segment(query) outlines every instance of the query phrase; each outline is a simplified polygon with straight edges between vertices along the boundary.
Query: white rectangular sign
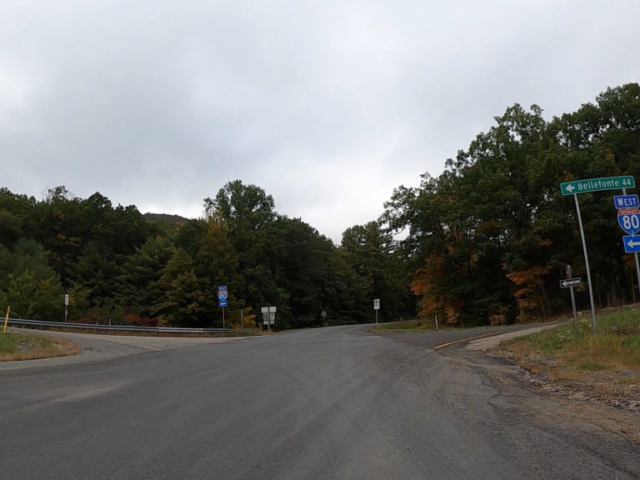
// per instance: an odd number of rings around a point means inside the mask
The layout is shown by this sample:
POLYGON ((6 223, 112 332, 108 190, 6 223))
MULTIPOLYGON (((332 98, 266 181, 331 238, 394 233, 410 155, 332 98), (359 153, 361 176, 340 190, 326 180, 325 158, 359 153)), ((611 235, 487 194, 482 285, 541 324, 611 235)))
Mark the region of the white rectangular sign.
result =
POLYGON ((566 288, 573 287, 581 285, 581 280, 580 276, 575 278, 570 278, 565 280, 561 280, 560 283, 561 288, 566 288))
POLYGON ((379 310, 380 308, 380 299, 374 299, 374 310, 379 310))
POLYGON ((65 294, 64 297, 64 303, 67 307, 69 304, 69 294, 65 294))

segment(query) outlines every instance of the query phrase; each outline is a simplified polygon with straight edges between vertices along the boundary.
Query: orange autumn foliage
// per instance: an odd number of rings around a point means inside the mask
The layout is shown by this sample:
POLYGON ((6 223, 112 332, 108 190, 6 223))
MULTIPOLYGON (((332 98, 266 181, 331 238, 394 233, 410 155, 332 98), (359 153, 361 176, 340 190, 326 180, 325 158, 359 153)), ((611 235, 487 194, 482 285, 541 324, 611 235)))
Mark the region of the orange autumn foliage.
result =
POLYGON ((506 275, 517 287, 513 294, 516 299, 519 312, 517 319, 520 322, 530 321, 536 317, 535 312, 542 311, 544 304, 544 300, 540 292, 540 286, 544 283, 543 276, 549 272, 549 267, 543 267, 537 266, 526 270, 510 272, 506 275))
POLYGON ((436 292, 436 282, 434 281, 443 276, 444 257, 433 255, 433 254, 426 259, 424 267, 418 270, 411 284, 411 289, 413 293, 422 297, 419 303, 420 307, 419 316, 428 316, 443 308, 443 304, 442 300, 436 292))
POLYGON ((446 323, 454 325, 458 323, 461 311, 464 307, 466 303, 463 301, 455 301, 445 298, 438 290, 438 280, 444 276, 444 258, 439 255, 433 254, 428 256, 425 262, 425 266, 417 271, 411 284, 411 289, 414 294, 421 296, 419 316, 427 316, 432 315, 443 309, 446 314, 446 323))

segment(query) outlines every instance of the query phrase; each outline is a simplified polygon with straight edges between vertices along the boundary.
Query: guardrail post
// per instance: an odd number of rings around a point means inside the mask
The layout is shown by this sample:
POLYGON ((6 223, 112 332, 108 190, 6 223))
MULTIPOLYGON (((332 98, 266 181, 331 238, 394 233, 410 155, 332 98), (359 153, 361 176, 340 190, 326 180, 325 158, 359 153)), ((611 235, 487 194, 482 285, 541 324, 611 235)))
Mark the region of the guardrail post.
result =
POLYGON ((10 306, 7 307, 7 308, 5 320, 4 324, 3 333, 6 332, 7 328, 10 311, 10 306))

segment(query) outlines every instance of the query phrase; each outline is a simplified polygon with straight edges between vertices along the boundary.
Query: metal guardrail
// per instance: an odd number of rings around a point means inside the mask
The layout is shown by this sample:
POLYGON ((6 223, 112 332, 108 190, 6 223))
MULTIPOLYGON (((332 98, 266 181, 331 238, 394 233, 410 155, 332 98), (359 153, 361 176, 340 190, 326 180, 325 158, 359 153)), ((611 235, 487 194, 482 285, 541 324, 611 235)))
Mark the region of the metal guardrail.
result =
POLYGON ((115 331, 155 333, 193 333, 197 334, 218 333, 222 333, 235 331, 234 329, 210 328, 191 328, 169 327, 144 327, 128 325, 111 325, 89 324, 61 322, 56 322, 36 320, 19 319, 9 318, 8 324, 15 326, 24 326, 46 328, 67 329, 88 330, 115 331))

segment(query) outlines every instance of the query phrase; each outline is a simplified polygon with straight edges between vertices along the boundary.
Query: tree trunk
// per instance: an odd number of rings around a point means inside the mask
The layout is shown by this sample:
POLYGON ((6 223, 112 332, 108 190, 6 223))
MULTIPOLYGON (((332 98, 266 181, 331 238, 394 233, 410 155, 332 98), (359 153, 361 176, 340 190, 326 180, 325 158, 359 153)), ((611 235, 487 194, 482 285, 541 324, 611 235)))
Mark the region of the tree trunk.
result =
POLYGON ((617 294, 616 290, 616 286, 614 281, 610 281, 610 306, 615 307, 619 307, 620 305, 620 301, 617 294))
POLYGON ((545 319, 549 318, 551 309, 549 300, 544 283, 540 283, 542 284, 539 284, 539 290, 541 295, 543 299, 542 310, 543 308, 543 316, 545 319))

